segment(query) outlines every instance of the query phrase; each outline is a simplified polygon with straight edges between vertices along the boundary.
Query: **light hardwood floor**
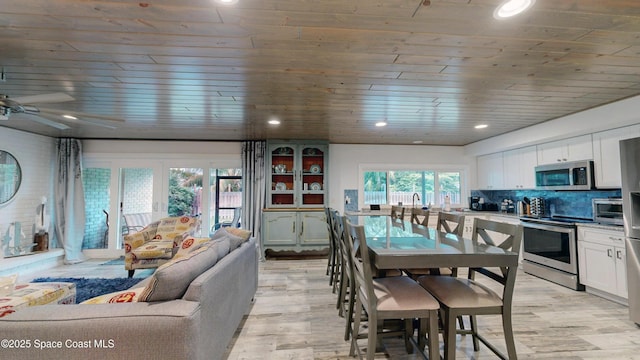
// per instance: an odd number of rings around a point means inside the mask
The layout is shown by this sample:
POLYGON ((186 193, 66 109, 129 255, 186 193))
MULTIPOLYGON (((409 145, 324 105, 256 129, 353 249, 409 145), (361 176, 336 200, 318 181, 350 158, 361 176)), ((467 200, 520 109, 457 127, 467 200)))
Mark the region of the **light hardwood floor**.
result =
MULTIPOLYGON (((227 360, 261 360, 349 359, 349 344, 343 340, 344 319, 339 317, 335 307, 336 295, 332 293, 325 272, 326 260, 319 259, 301 260, 269 260, 260 263, 259 286, 254 304, 235 335, 231 348, 225 356, 227 360)), ((583 292, 577 292, 520 272, 518 276, 514 299, 514 330, 519 359, 640 359, 640 328, 628 319, 628 311, 626 307, 583 292)), ((63 266, 30 276, 73 276, 124 277, 126 273, 121 266, 100 265, 105 260, 92 260, 81 264, 63 266)), ((497 359, 483 344, 479 352, 473 352, 470 336, 458 339, 457 359, 497 359)), ((420 359, 416 354, 406 354, 402 339, 385 339, 386 352, 377 354, 375 359, 420 359)), ((497 344, 502 344, 502 331, 499 317, 485 316, 478 321, 482 332, 497 344)), ((136 277, 144 277, 150 273, 136 272, 136 277)))

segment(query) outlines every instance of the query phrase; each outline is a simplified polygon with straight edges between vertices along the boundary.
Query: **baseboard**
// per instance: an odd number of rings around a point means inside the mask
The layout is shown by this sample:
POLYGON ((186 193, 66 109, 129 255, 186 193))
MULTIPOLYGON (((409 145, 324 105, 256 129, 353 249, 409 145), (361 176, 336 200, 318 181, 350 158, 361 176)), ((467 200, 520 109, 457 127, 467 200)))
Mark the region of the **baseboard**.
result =
POLYGON ((56 267, 63 264, 64 253, 64 249, 51 249, 47 251, 23 256, 4 258, 0 258, 0 276, 3 276, 17 273, 19 276, 19 281, 21 275, 56 267))
POLYGON ((586 286, 586 292, 591 294, 597 296, 601 297, 610 301, 612 301, 624 306, 628 306, 628 299, 623 298, 614 294, 612 294, 593 288, 586 286))

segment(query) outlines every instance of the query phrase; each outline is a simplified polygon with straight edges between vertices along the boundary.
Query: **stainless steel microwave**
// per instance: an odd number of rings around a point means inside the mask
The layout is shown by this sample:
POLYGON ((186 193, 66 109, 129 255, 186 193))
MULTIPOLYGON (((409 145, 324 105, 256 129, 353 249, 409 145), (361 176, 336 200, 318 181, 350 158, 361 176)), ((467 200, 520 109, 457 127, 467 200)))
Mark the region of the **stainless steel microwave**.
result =
POLYGON ((535 166, 535 172, 536 188, 544 190, 591 190, 594 186, 594 168, 593 161, 589 160, 584 161, 566 162, 535 166))

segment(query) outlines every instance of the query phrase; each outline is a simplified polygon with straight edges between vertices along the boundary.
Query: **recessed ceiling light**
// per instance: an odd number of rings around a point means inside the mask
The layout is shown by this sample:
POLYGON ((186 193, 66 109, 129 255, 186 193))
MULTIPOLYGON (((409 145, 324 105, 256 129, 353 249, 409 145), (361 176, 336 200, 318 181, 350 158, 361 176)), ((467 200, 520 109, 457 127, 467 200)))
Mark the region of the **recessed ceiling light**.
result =
POLYGON ((216 3, 224 5, 232 5, 237 3, 239 1, 237 0, 215 0, 216 3))
POLYGON ((376 123, 375 126, 378 127, 383 127, 387 125, 387 122, 383 121, 380 121, 376 123))
POLYGON ((519 14, 523 12, 532 7, 536 0, 509 0, 504 2, 499 6, 498 6, 494 12, 494 18, 498 19, 502 19, 514 16, 519 14))
POLYGON ((65 118, 67 119, 76 120, 77 120, 77 117, 70 115, 65 115, 67 114, 61 116, 65 118))
POLYGON ((473 128, 478 129, 483 129, 488 127, 488 125, 486 124, 481 124, 477 125, 473 128))
POLYGON ((280 120, 276 119, 271 119, 267 122, 271 125, 279 125, 281 123, 280 120))
POLYGON ((415 140, 411 143, 416 144, 421 144, 424 142, 421 140, 415 140))

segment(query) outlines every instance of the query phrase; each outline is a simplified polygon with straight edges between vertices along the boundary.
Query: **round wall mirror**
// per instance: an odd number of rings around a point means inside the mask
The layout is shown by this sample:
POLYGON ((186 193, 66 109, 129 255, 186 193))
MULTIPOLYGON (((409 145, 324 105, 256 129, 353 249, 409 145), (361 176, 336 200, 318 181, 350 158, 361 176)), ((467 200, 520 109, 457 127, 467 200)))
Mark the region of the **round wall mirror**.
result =
POLYGON ((0 204, 6 203, 14 197, 20 187, 22 175, 20 166, 16 158, 8 152, 0 150, 0 204))

